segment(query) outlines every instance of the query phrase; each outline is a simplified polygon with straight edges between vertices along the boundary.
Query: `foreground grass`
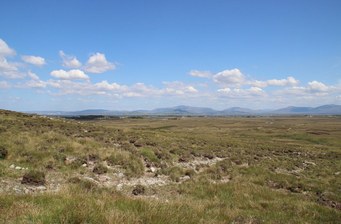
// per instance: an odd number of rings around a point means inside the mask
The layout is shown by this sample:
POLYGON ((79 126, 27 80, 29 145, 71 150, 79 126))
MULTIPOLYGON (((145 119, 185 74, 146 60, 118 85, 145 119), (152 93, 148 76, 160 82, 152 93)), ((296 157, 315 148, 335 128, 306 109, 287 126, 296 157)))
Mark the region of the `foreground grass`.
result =
POLYGON ((248 183, 222 184, 198 183, 192 182, 180 187, 181 195, 168 201, 143 198, 131 198, 109 189, 94 189, 90 191, 75 185, 56 194, 22 195, 0 195, 0 221, 4 223, 228 223, 232 222, 237 223, 340 223, 341 213, 334 209, 320 206, 314 202, 300 196, 281 192, 271 191, 263 187, 248 183))
POLYGON ((12 183, 14 188, 18 185, 25 171, 10 168, 11 164, 46 173, 47 185, 60 180, 63 184, 58 192, 30 193, 8 191, 0 193, 0 223, 341 223, 341 196, 340 192, 341 180, 341 117, 324 117, 214 118, 172 118, 112 119, 85 121, 79 122, 70 120, 45 118, 0 110, 0 146, 8 151, 7 157, 0 160, 0 183, 12 183), (117 191, 115 187, 108 188, 84 181, 83 177, 101 177, 84 167, 90 161, 98 167, 106 168, 106 163, 110 166, 103 175, 115 175, 113 167, 117 167, 127 179, 147 176, 145 169, 147 165, 158 169, 155 175, 167 175, 171 182, 163 186, 146 186, 146 195, 133 196, 130 188, 126 191, 117 191), (218 162, 208 166, 203 165, 200 171, 179 165, 205 158, 221 158, 218 162), (183 182, 179 181, 185 176, 190 180, 183 182))

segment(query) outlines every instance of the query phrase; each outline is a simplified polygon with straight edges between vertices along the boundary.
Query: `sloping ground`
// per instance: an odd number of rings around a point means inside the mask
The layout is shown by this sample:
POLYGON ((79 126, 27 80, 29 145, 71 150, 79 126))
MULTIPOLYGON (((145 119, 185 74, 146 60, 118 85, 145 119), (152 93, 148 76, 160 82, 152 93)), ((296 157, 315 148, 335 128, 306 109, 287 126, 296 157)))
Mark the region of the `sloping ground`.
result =
POLYGON ((0 222, 9 223, 227 223, 338 223, 341 219, 340 203, 341 147, 341 120, 337 117, 332 118, 324 117, 310 118, 306 117, 276 118, 168 118, 95 120, 84 122, 36 116, 0 110, 0 150, 3 156, 0 160, 0 222), (37 174, 45 175, 43 184, 35 184, 34 178, 42 177, 37 174), (24 176, 29 174, 31 179, 22 184, 24 176))

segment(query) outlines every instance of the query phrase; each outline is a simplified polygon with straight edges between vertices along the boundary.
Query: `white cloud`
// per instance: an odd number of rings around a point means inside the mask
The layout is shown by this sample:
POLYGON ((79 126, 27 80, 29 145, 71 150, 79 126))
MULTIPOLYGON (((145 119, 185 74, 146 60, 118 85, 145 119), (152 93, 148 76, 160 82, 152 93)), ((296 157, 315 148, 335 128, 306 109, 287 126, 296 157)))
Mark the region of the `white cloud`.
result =
POLYGON ((327 86, 321 82, 315 81, 311 81, 313 82, 309 82, 308 85, 307 89, 311 91, 312 92, 325 92, 329 90, 331 88, 327 86))
POLYGON ((250 81, 249 84, 256 87, 260 87, 263 88, 269 86, 295 86, 299 84, 299 81, 297 80, 293 77, 290 76, 285 79, 273 79, 265 81, 260 81, 258 80, 254 81, 250 81))
POLYGON ((6 58, 1 56, 0 57, 0 76, 11 79, 14 79, 21 78, 25 77, 25 74, 19 71, 18 67, 20 66, 16 63, 8 62, 6 58))
POLYGON ((106 80, 95 84, 94 85, 95 87, 101 90, 110 91, 117 90, 121 89, 121 85, 120 85, 116 83, 113 83, 109 84, 106 80))
POLYGON ((176 81, 172 82, 164 82, 165 87, 166 86, 162 91, 163 94, 172 95, 180 95, 197 93, 199 92, 196 88, 190 85, 187 85, 182 82, 176 81))
POLYGON ((6 89, 11 87, 9 83, 5 81, 0 81, 0 89, 6 89))
POLYGON ((6 42, 4 40, 0 39, 0 56, 12 56, 16 54, 16 52, 8 46, 6 42))
POLYGON ((22 58, 22 60, 27 63, 32 64, 36 66, 44 66, 42 65, 46 64, 45 59, 41 57, 38 56, 24 55, 20 57, 22 58))
POLYGON ((73 69, 68 71, 62 70, 55 70, 50 73, 53 77, 66 80, 77 79, 89 79, 89 77, 82 71, 77 69, 73 69))
POLYGON ((265 96, 266 94, 263 89, 262 89, 258 87, 253 87, 246 89, 236 88, 232 89, 228 87, 220 89, 217 90, 217 92, 222 95, 220 96, 225 96, 233 98, 245 98, 254 97, 265 96))
POLYGON ((206 78, 210 78, 212 75, 213 74, 209 71, 202 71, 196 70, 192 70, 188 73, 192 76, 195 77, 206 78))
POLYGON ((104 54, 100 53, 96 53, 89 57, 89 58, 84 68, 85 71, 89 73, 97 73, 95 74, 103 73, 110 70, 114 70, 116 67, 114 63, 107 61, 107 60, 104 54))
POLYGON ((30 71, 27 73, 27 76, 31 78, 33 80, 40 80, 38 76, 34 73, 30 71))
POLYGON ((43 88, 47 87, 47 83, 43 81, 39 80, 32 80, 34 79, 27 81, 24 85, 24 87, 35 88, 43 88))
POLYGON ((76 57, 68 55, 66 55, 63 51, 59 51, 59 54, 63 61, 63 65, 64 67, 73 68, 78 68, 82 66, 82 64, 76 57))
POLYGON ((239 69, 235 68, 236 69, 226 70, 220 72, 213 76, 213 81, 223 86, 240 86, 244 84, 245 84, 245 77, 241 72, 239 69))

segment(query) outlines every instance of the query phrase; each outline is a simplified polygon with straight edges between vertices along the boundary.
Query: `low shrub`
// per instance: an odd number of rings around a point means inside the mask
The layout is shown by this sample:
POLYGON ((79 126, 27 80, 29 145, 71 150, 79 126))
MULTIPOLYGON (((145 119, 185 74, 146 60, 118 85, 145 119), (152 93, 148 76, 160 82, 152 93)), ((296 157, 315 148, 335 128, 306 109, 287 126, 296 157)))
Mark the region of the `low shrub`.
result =
POLYGON ((140 195, 145 193, 145 187, 142 185, 136 185, 133 190, 132 193, 134 195, 140 195))
POLYGON ((0 146, 0 159, 5 159, 6 158, 8 154, 8 150, 3 146, 0 146))
POLYGON ((28 172, 24 174, 24 175, 21 182, 23 184, 39 186, 40 185, 45 185, 46 182, 45 177, 45 173, 40 171, 32 170, 28 172))
POLYGON ((108 169, 107 167, 101 164, 97 164, 99 165, 95 165, 95 167, 93 169, 93 173, 100 174, 98 175, 102 174, 107 173, 108 169))

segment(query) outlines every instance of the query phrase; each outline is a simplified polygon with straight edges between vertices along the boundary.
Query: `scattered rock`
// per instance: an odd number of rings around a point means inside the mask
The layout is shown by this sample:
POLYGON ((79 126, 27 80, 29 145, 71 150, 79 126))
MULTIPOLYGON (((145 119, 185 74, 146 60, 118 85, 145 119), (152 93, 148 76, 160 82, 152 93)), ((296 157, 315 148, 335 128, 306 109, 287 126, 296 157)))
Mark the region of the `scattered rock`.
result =
POLYGON ((132 192, 133 195, 140 195, 145 193, 145 187, 142 185, 136 185, 132 192))
POLYGON ((15 168, 16 170, 20 170, 23 169, 19 166, 16 166, 15 168))
POLYGON ((9 168, 14 169, 15 169, 15 165, 13 163, 12 166, 11 164, 9 168))

